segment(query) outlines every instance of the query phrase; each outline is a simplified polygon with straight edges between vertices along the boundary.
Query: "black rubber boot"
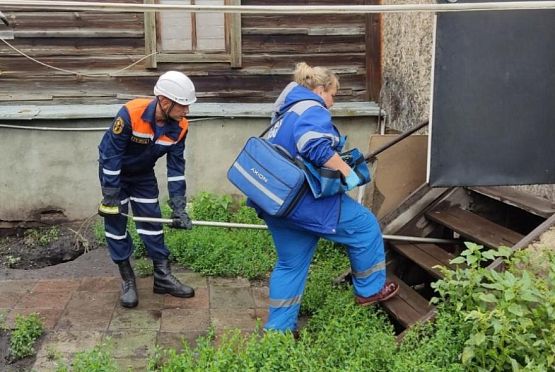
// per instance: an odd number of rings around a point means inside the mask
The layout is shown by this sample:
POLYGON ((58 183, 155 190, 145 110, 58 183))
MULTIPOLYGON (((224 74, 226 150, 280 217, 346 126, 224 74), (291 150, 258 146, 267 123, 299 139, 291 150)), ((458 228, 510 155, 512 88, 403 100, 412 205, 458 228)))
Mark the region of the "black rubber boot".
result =
POLYGON ((138 299, 136 286, 135 277, 133 270, 128 259, 117 263, 119 268, 120 274, 123 280, 122 287, 122 293, 120 297, 120 302, 123 307, 130 308, 135 308, 138 304, 138 299))
POLYGON ((154 293, 163 294, 169 294, 176 297, 187 298, 194 296, 194 289, 181 283, 176 277, 171 274, 170 264, 168 260, 153 260, 154 270, 154 285, 153 289, 154 293))

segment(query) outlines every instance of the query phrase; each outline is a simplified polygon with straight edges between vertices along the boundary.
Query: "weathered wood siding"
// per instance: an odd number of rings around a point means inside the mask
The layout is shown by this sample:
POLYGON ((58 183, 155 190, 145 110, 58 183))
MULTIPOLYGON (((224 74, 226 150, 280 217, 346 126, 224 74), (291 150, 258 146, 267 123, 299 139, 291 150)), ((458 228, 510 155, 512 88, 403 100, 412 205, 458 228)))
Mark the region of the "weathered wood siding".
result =
MULTIPOLYGON (((242 68, 232 68, 229 63, 158 63, 157 69, 146 69, 142 61, 130 69, 107 76, 86 76, 92 74, 115 72, 145 56, 143 15, 128 13, 36 11, 3 9, 14 27, 15 39, 8 42, 26 54, 56 67, 81 72, 81 77, 42 66, 18 54, 4 43, 0 43, 0 102, 29 101, 110 102, 126 99, 131 95, 150 95, 154 83, 161 72, 172 69, 180 70, 191 76, 202 99, 206 101, 250 102, 268 102, 273 100, 290 79, 295 63, 305 61, 310 64, 329 67, 340 74, 341 86, 338 99, 345 101, 364 101, 369 99, 368 84, 379 86, 379 77, 366 78, 369 70, 367 61, 379 61, 377 51, 367 50, 366 45, 380 49, 380 35, 368 35, 368 15, 241 15, 242 55, 242 68)), ((297 0, 284 0, 279 5, 324 4, 366 4, 368 0, 353 0, 345 2, 336 0, 301 1, 297 0)), ((277 5, 273 0, 242 0, 243 5, 277 5)))

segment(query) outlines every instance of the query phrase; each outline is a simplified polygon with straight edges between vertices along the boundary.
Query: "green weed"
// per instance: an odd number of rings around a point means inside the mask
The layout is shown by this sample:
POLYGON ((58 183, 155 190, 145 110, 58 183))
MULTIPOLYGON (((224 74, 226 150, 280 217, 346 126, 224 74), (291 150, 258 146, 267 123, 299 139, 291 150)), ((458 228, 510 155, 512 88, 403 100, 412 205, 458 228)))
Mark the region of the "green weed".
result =
POLYGON ((116 372, 119 370, 115 361, 112 355, 111 344, 107 341, 96 346, 91 350, 77 353, 74 357, 71 363, 71 368, 64 363, 59 363, 56 372, 66 372, 70 371, 75 372, 116 372))
POLYGON ((468 267, 454 271, 444 270, 445 278, 434 285, 443 301, 442 308, 454 314, 459 314, 471 326, 468 337, 465 341, 461 359, 467 370, 551 370, 555 368, 555 253, 551 252, 546 255, 549 269, 543 276, 533 275, 526 269, 530 260, 529 252, 523 251, 511 257, 511 250, 505 246, 495 250, 486 250, 475 244, 467 243, 467 249, 452 263, 465 263, 468 267), (503 258, 507 271, 499 272, 483 268, 481 264, 498 257, 503 258))
POLYGON ((7 330, 6 317, 6 313, 4 312, 0 312, 0 332, 7 330))
POLYGON ((4 260, 4 264, 9 268, 13 268, 21 259, 21 257, 9 255, 7 255, 4 260))
POLYGON ((26 316, 17 315, 15 321, 15 327, 10 336, 10 355, 15 361, 34 354, 34 342, 43 334, 43 325, 37 313, 34 313, 26 316))
POLYGON ((269 331, 261 333, 256 330, 251 334, 245 334, 237 330, 228 331, 219 337, 215 345, 212 335, 199 339, 194 350, 185 345, 184 352, 178 353, 170 349, 159 353, 149 361, 149 371, 284 371, 288 370, 299 371, 339 370, 344 371, 380 371, 387 370, 390 358, 394 355, 396 345, 392 330, 382 313, 373 309, 365 309, 354 305, 350 291, 337 290, 334 296, 330 296, 301 333, 300 338, 296 341, 291 334, 269 331))
POLYGON ((30 229, 25 231, 24 236, 23 243, 27 246, 31 248, 38 247, 43 247, 47 246, 59 238, 60 234, 60 231, 58 227, 52 227, 48 229, 30 229))
POLYGON ((141 258, 134 261, 134 270, 136 274, 140 277, 147 277, 153 275, 154 271, 152 261, 148 259, 141 258))
POLYGON ((196 220, 219 221, 225 222, 229 221, 231 213, 230 208, 232 205, 232 198, 228 195, 217 195, 205 192, 200 192, 193 200, 189 212, 192 219, 196 220))

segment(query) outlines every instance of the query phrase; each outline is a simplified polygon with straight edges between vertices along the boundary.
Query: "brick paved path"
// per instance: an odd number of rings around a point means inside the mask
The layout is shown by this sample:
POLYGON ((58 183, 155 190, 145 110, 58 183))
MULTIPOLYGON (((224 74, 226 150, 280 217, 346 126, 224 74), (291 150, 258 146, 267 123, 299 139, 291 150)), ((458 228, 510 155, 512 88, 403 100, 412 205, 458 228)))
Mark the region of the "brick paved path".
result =
POLYGON ((16 314, 40 313, 47 331, 44 341, 38 351, 34 369, 38 371, 52 371, 57 364, 48 357, 54 350, 64 360, 69 360, 76 352, 90 349, 107 337, 111 337, 114 356, 123 371, 130 367, 134 370, 145 370, 147 355, 154 350, 155 345, 179 348, 183 338, 193 345, 198 336, 205 333, 212 323, 217 335, 230 327, 252 332, 259 318, 263 323, 267 317, 268 287, 253 285, 244 279, 207 278, 192 272, 175 273, 179 279, 195 288, 196 294, 194 298, 188 299, 175 298, 168 295, 157 295, 152 292, 152 277, 138 279, 139 305, 136 309, 124 309, 118 303, 120 279, 114 276, 52 279, 14 280, 0 281, 0 312, 7 314, 8 326, 12 326, 16 314))

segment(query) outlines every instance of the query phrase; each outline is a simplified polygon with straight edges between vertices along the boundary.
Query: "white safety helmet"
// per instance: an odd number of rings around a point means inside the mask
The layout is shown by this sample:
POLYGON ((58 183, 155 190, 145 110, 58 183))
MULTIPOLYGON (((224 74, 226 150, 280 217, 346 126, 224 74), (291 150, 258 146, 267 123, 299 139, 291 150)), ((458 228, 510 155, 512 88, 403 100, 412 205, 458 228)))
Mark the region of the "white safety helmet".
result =
POLYGON ((162 95, 175 102, 182 105, 189 105, 193 103, 197 100, 195 92, 195 88, 193 82, 183 73, 176 71, 169 71, 160 76, 154 88, 154 95, 157 96, 162 95))

